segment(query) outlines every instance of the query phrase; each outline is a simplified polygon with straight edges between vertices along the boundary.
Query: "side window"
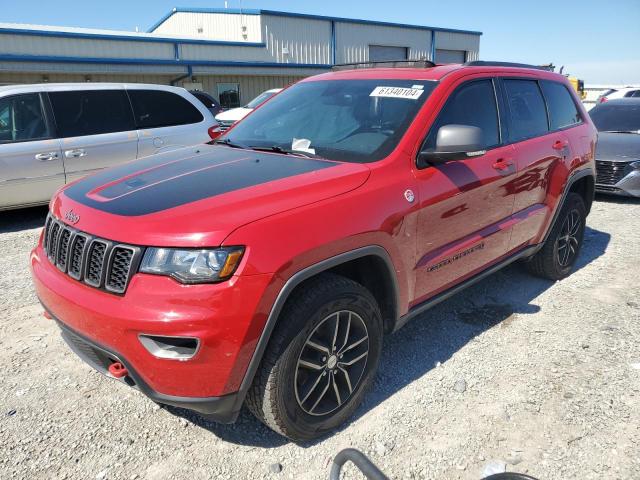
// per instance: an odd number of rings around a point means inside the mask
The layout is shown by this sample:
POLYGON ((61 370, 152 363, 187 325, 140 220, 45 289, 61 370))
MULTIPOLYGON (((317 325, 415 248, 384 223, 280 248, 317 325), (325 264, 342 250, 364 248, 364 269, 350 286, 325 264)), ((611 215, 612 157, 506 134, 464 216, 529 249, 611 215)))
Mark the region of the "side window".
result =
POLYGON ((443 126, 451 124, 473 126, 482 129, 484 138, 484 149, 500 144, 498 114, 494 89, 492 81, 488 79, 484 80, 473 81, 462 86, 453 92, 432 126, 423 147, 425 149, 435 149, 438 130, 443 126))
POLYGON ((174 93, 160 90, 137 90, 133 89, 128 91, 133 107, 136 123, 139 128, 154 128, 198 123, 204 120, 203 116, 197 108, 186 99, 174 93))
POLYGON ((581 123, 581 117, 571 95, 565 86, 560 83, 549 81, 542 81, 541 86, 546 100, 549 113, 549 117, 551 130, 555 130, 576 124, 581 123))
POLYGON ((102 134, 135 130, 130 106, 124 90, 88 90, 86 91, 71 91, 49 92, 49 96, 53 109, 59 136, 64 138, 102 134))
POLYGON ((635 91, 631 91, 625 94, 625 97, 639 98, 640 96, 640 90, 633 90, 635 91))
POLYGON ((18 142, 50 138, 50 133, 45 119, 39 94, 34 93, 13 96, 0 99, 0 143, 5 143, 18 142))
POLYGON ((509 109, 510 121, 511 141, 517 141, 545 134, 548 130, 547 115, 544 101, 537 82, 538 81, 506 79, 504 83, 509 109))

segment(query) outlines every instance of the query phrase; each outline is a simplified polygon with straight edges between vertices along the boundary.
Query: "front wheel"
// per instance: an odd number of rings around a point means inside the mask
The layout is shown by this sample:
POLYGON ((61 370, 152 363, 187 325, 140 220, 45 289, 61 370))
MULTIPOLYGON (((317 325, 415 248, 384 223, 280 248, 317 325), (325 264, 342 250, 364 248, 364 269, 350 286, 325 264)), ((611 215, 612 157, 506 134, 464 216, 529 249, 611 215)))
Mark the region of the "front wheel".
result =
POLYGON ((576 261, 582 246, 586 222, 586 209, 582 197, 575 193, 569 193, 557 219, 542 249, 538 252, 525 264, 530 272, 537 276, 553 280, 559 280, 569 275, 576 261))
POLYGON ((306 283, 285 306, 247 398, 247 405, 258 418, 275 431, 295 441, 310 440, 336 428, 348 419, 361 402, 364 395, 374 380, 382 345, 382 321, 377 303, 368 290, 352 280, 334 274, 322 274, 306 283))

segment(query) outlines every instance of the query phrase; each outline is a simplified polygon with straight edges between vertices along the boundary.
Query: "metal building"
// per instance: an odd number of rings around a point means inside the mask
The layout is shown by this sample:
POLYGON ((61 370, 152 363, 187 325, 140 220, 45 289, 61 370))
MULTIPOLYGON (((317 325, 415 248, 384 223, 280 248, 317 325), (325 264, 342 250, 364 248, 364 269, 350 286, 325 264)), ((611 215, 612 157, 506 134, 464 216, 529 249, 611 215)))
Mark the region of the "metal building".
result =
POLYGON ((303 14, 265 10, 211 9, 180 9, 174 8, 145 33, 0 23, 0 84, 81 81, 141 82, 179 85, 206 91, 223 100, 227 107, 242 105, 266 89, 286 86, 306 76, 327 71, 333 64, 398 59, 427 59, 442 63, 478 60, 480 32, 303 14))

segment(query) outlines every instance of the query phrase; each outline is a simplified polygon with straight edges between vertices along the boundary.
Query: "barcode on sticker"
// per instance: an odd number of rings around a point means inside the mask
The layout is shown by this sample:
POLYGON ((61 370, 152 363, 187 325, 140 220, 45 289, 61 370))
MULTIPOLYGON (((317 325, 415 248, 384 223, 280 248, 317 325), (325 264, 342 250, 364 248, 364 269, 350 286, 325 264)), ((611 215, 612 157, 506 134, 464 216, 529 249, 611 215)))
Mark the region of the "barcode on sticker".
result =
POLYGON ((423 89, 413 88, 394 87, 388 86, 377 86, 370 94, 370 96, 375 97, 401 98, 415 100, 419 98, 423 92, 423 89))

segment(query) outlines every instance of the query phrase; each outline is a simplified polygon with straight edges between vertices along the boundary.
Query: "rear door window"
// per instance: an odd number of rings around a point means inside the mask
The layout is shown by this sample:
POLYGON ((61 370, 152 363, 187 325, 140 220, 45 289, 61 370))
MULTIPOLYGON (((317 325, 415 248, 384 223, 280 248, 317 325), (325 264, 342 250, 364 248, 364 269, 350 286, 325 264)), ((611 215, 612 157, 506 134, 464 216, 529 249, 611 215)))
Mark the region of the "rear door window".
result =
POLYGON ((443 126, 453 124, 478 127, 482 130, 484 140, 483 148, 489 148, 500 144, 498 113, 493 82, 489 79, 470 82, 458 88, 451 96, 438 116, 428 135, 423 148, 428 149, 435 149, 438 130, 443 126))
POLYGON ((581 117, 571 95, 565 86, 559 83, 551 81, 542 81, 541 86, 546 100, 549 113, 549 118, 551 130, 556 130, 580 123, 581 117))
POLYGON ((52 106, 59 136, 64 138, 121 132, 135 130, 130 104, 124 90, 89 90, 85 91, 64 91, 48 93, 52 106))
POLYGON ((199 123, 205 119, 198 109, 186 99, 174 93, 157 90, 128 90, 132 105, 137 126, 141 129, 173 126, 199 123))
POLYGON ((50 134, 43 111, 40 95, 36 93, 30 94, 17 95, 0 99, 0 143, 9 143, 50 138, 50 134))
POLYGON ((533 80, 507 79, 504 84, 509 112, 511 139, 513 141, 518 141, 529 138, 542 135, 548 133, 548 123, 545 103, 539 87, 537 81, 533 80))

